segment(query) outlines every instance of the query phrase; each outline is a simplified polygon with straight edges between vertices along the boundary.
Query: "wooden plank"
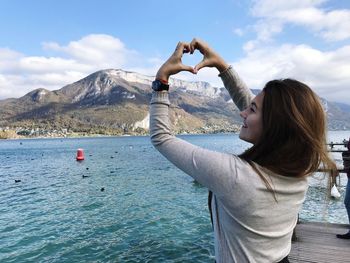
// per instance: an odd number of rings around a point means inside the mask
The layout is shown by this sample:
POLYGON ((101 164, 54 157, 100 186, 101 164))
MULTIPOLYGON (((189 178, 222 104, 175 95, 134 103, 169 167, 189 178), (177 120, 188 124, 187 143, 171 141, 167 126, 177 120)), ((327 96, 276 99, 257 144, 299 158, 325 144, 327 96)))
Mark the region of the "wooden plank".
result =
POLYGON ((305 222, 301 222, 296 228, 297 241, 292 243, 292 249, 289 257, 291 263, 297 262, 304 263, 327 263, 346 262, 350 263, 350 240, 345 240, 336 238, 336 234, 346 233, 349 229, 349 225, 340 224, 305 222))

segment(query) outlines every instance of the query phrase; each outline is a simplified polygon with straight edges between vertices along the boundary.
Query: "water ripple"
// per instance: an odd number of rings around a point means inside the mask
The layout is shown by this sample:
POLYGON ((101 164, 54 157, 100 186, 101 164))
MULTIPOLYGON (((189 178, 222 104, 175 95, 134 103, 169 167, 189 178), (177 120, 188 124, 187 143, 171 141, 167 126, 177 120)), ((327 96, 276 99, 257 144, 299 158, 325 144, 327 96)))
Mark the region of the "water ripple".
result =
MULTIPOLYGON (((46 140, 25 140, 21 146, 18 141, 3 141, 0 145, 0 162, 7 165, 0 167, 0 262, 101 262, 213 262, 213 238, 207 206, 207 190, 196 183, 165 160, 150 144, 148 137, 126 137, 124 138, 97 138, 46 140), (82 162, 75 162, 76 148, 84 148, 86 159, 82 162), (20 183, 15 183, 15 179, 21 179, 20 183)), ((347 218, 342 202, 323 199, 325 189, 315 180, 315 185, 309 189, 309 195, 301 214, 302 218, 342 222, 346 222, 347 218)), ((191 136, 183 137, 194 143, 215 150, 240 152, 247 146, 238 141, 237 136, 219 135, 211 136, 191 136)), ((339 191, 344 195, 344 186, 339 191)))

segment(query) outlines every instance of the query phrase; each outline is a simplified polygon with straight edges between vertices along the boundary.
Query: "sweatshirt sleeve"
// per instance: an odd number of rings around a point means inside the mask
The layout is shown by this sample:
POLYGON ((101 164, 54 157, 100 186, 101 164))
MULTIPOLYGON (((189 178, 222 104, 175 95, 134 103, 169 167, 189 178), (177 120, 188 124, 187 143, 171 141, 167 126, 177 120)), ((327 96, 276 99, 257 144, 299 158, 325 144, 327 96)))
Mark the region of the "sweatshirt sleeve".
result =
POLYGON ((233 101, 240 111, 242 111, 248 107, 250 105, 251 101, 254 97, 253 93, 251 91, 246 85, 240 78, 237 73, 233 70, 232 66, 230 66, 230 67, 218 75, 220 76, 223 82, 225 87, 228 91, 233 101))
POLYGON ((177 167, 192 177, 201 184, 206 187, 218 196, 222 196, 229 194, 235 181, 236 175, 236 156, 229 154, 212 151, 193 145, 183 140, 172 135, 170 128, 169 113, 169 107, 170 103, 168 97, 168 92, 153 92, 150 108, 150 130, 151 142, 158 151, 177 167))
MULTIPOLYGON (((238 157, 234 155, 212 151, 193 145, 173 135, 170 128, 169 109, 170 103, 167 91, 153 92, 150 107, 150 132, 151 142, 158 151, 177 167, 192 177, 201 184, 213 192, 216 196, 221 197, 230 193, 237 177, 237 170, 240 170, 237 166, 238 157)), ((253 95, 234 70, 230 67, 219 75, 222 79, 225 87, 228 91, 234 102, 241 111, 248 107, 253 97, 253 95)))

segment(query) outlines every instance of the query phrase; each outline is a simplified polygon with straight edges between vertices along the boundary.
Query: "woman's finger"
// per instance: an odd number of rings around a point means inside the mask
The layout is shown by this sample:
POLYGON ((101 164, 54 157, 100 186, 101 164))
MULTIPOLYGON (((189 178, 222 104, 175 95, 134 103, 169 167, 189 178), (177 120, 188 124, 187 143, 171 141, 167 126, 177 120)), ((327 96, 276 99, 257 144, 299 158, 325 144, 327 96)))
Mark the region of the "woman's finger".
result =
POLYGON ((196 73, 202 68, 207 66, 207 64, 204 58, 200 63, 197 64, 194 68, 195 73, 196 73))
POLYGON ((181 57, 183 53, 188 53, 190 50, 190 45, 187 43, 183 42, 179 42, 176 48, 174 53, 177 57, 181 57))
POLYGON ((189 47, 190 45, 190 54, 193 54, 196 49, 198 49, 198 44, 199 46, 198 40, 196 38, 192 38, 194 39, 190 42, 189 47))
POLYGON ((202 41, 196 38, 195 38, 191 41, 190 46, 191 50, 191 54, 193 54, 193 53, 196 49, 200 51, 201 54, 204 54, 205 52, 206 46, 205 42, 202 41))
POLYGON ((182 71, 188 71, 194 74, 195 74, 195 69, 193 67, 182 64, 181 65, 182 71))
POLYGON ((183 51, 183 53, 189 53, 190 51, 190 49, 185 47, 183 51))

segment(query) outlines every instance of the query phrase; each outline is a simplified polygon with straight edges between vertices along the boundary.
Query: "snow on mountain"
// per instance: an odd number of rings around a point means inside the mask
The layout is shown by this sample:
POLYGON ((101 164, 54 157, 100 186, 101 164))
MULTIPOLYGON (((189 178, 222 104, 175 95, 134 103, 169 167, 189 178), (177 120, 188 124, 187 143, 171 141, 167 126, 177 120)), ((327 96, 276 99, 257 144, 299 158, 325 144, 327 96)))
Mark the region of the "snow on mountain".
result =
POLYGON ((120 78, 125 80, 129 82, 132 82, 139 83, 147 85, 151 85, 151 83, 154 79, 154 77, 144 75, 134 72, 126 71, 119 69, 110 69, 102 71, 109 75, 111 79, 116 78, 120 78))
MULTIPOLYGON (((216 87, 211 86, 208 82, 200 81, 187 81, 174 78, 170 78, 169 83, 171 87, 174 87, 174 89, 179 89, 184 92, 196 92, 203 95, 213 98, 217 97, 221 94, 221 89, 216 87)), ((148 76, 133 72, 116 69, 110 69, 108 70, 104 70, 103 72, 109 75, 110 79, 118 78, 123 79, 128 82, 131 82, 143 84, 151 86, 152 81, 156 78, 153 76, 148 76)))

